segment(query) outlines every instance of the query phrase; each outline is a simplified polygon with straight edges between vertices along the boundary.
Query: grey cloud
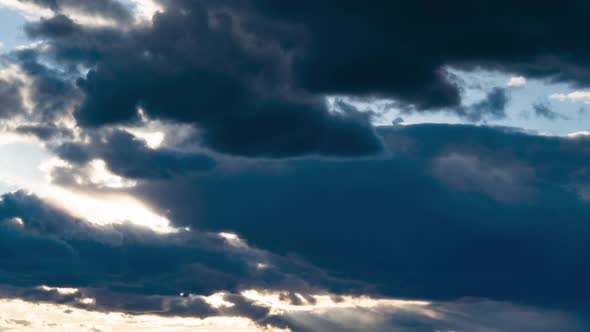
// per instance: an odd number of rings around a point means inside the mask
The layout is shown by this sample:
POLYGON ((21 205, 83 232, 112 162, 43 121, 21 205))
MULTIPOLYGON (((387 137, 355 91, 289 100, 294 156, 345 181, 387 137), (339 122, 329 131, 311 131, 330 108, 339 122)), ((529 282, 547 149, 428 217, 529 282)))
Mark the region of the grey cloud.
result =
POLYGON ((9 118, 16 115, 22 114, 24 111, 24 106, 22 97, 21 92, 22 82, 9 82, 5 80, 0 80, 0 118, 9 118))
POLYGON ((164 183, 146 182, 131 190, 161 210, 170 212, 171 219, 179 225, 191 225, 210 230, 230 230, 241 234, 258 247, 279 253, 294 253, 318 266, 345 278, 374 285, 376 294, 414 298, 447 300, 470 296, 475 296, 585 312, 589 310, 584 299, 590 290, 584 281, 590 272, 586 263, 587 242, 584 237, 590 230, 584 221, 590 210, 582 193, 571 186, 575 183, 588 183, 587 173, 582 170, 589 159, 586 138, 577 139, 537 136, 502 128, 437 125, 390 126, 377 129, 391 154, 387 157, 346 160, 309 159, 282 161, 260 161, 239 167, 221 167, 204 176, 186 176, 164 183), (191 197, 200 197, 197 207, 191 197))
POLYGON ((91 142, 87 144, 67 142, 56 147, 55 152, 60 158, 77 164, 81 166, 93 159, 103 159, 111 171, 123 177, 139 179, 149 179, 168 178, 178 175, 201 171, 206 171, 214 167, 216 163, 214 159, 203 153, 194 153, 178 151, 166 148, 154 149, 147 147, 146 142, 125 131, 116 130, 98 134, 91 136, 91 142))
POLYGON ((488 93, 485 99, 472 105, 464 107, 458 107, 457 112, 458 115, 465 118, 470 121, 477 122, 484 120, 497 120, 506 117, 505 109, 509 99, 506 89, 497 87, 488 93))
POLYGON ((308 274, 321 285, 322 273, 304 265, 248 247, 233 247, 219 237, 210 234, 185 231, 169 234, 158 234, 146 228, 125 224, 117 224, 110 226, 97 226, 70 216, 33 196, 20 192, 3 195, 0 204, 0 214, 2 245, 4 252, 12 254, 1 257, 0 279, 2 283, 17 286, 36 286, 42 284, 58 287, 76 287, 99 288, 142 294, 163 295, 177 295, 181 292, 197 294, 208 294, 218 291, 236 291, 246 287, 314 289, 296 276, 308 274), (256 266, 261 262, 268 262, 268 269, 260 269, 256 266), (20 218, 24 224, 15 223, 14 218, 20 218))

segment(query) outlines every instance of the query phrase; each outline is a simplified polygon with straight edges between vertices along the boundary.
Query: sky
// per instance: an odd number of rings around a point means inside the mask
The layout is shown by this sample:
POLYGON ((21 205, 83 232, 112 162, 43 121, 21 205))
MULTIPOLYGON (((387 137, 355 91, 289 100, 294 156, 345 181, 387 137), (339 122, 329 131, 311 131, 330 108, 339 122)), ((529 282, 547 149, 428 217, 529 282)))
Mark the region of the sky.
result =
POLYGON ((277 331, 306 332, 357 331, 433 332, 582 332, 590 330, 590 224, 590 50, 583 22, 588 21, 589 3, 577 0, 546 3, 531 1, 418 1, 124 0, 0 0, 0 331, 277 331))

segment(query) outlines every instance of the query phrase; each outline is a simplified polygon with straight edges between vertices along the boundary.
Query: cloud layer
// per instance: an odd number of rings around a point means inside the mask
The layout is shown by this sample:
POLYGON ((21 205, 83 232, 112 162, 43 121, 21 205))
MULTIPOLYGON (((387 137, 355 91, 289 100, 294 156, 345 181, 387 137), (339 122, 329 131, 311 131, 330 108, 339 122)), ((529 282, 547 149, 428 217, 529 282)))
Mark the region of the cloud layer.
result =
MULTIPOLYGON (((43 168, 55 188, 100 199, 127 194, 170 221, 172 232, 163 233, 125 221, 99 225, 89 222, 92 216, 74 217, 36 195, 22 191, 3 194, 0 205, 0 297, 39 303, 57 303, 78 310, 200 318, 234 316, 244 317, 261 329, 269 326, 297 331, 511 331, 588 330, 589 254, 590 181, 588 136, 554 137, 507 128, 467 125, 408 125, 398 116, 392 126, 375 127, 374 123, 383 114, 373 103, 389 103, 403 115, 450 113, 471 124, 506 118, 512 95, 529 81, 564 82, 579 90, 572 93, 550 95, 549 99, 585 101, 590 77, 588 34, 579 24, 588 20, 589 4, 576 0, 541 5, 532 1, 456 1, 451 4, 422 0, 406 2, 373 1, 370 5, 356 1, 160 0, 151 20, 137 20, 130 4, 117 1, 21 0, 19 6, 44 9, 48 14, 27 23, 23 31, 32 42, 0 56, 0 130, 30 138, 55 158, 43 168), (471 102, 453 71, 481 70, 502 72, 513 77, 488 90, 481 100, 471 102), (96 168, 116 184, 96 182, 96 168)), ((547 122, 565 118, 542 101, 527 107, 547 122)))

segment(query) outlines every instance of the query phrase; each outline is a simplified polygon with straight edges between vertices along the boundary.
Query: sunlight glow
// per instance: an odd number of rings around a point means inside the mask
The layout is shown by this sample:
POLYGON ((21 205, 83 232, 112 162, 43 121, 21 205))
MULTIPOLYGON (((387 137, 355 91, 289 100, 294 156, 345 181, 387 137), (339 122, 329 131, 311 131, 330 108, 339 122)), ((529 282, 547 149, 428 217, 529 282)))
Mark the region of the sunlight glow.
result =
POLYGON ((152 149, 156 149, 161 145, 165 138, 165 134, 160 131, 153 132, 139 129, 125 129, 130 133, 135 136, 145 141, 148 147, 152 149))
POLYGON ((575 132, 567 134, 566 137, 571 138, 577 138, 590 136, 590 132, 588 131, 577 131, 579 132, 575 132))
POLYGON ((242 332, 271 331, 259 329, 250 319, 238 317, 209 317, 205 319, 173 317, 162 317, 151 315, 132 315, 120 313, 103 313, 79 309, 64 305, 58 305, 42 303, 32 303, 20 300, 0 300, 0 326, 7 331, 44 331, 59 332, 82 331, 105 331, 146 332, 169 331, 186 332, 191 331, 214 332, 242 332))
POLYGON ((203 297, 206 302, 212 307, 214 308, 227 307, 232 307, 235 305, 232 303, 224 300, 224 293, 217 293, 206 297, 203 297))
POLYGON ((76 288, 65 288, 51 287, 44 285, 37 287, 37 289, 48 292, 53 291, 55 291, 60 294, 65 295, 71 295, 76 293, 80 290, 76 288))
POLYGON ((91 161, 89 165, 90 169, 89 179, 91 183, 100 187, 113 188, 117 189, 122 188, 130 188, 136 186, 137 181, 126 179, 122 177, 116 175, 109 171, 104 160, 96 159, 91 161))
POLYGON ((229 245, 240 248, 244 248, 248 246, 247 245, 245 241, 240 238, 237 234, 225 232, 218 233, 218 235, 224 239, 229 245))
POLYGON ((315 311, 319 309, 340 309, 360 307, 365 308, 394 308, 411 310, 432 318, 436 318, 440 315, 436 312, 427 308, 431 303, 427 301, 391 299, 376 299, 364 296, 357 297, 349 296, 341 296, 337 302, 331 295, 312 295, 314 302, 309 301, 299 294, 294 294, 302 301, 303 305, 295 305, 281 300, 281 293, 277 292, 267 292, 256 290, 245 290, 242 295, 260 305, 271 308, 271 314, 279 314, 287 312, 315 311))
POLYGON ((169 220, 164 217, 158 215, 152 211, 144 204, 131 196, 122 194, 107 194, 101 195, 78 192, 72 191, 56 186, 51 185, 46 188, 46 199, 63 208, 73 215, 97 224, 103 225, 112 223, 127 222, 148 227, 157 232, 164 233, 169 233, 177 231, 170 224, 169 220))

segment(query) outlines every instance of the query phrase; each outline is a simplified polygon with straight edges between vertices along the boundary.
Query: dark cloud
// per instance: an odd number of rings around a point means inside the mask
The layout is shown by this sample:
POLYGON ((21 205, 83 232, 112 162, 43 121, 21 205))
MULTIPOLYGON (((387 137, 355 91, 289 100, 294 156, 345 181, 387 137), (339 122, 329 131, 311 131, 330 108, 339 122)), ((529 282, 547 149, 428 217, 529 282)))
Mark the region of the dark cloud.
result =
POLYGON ((24 112, 24 108, 23 101, 21 93, 22 82, 19 81, 15 82, 11 82, 4 80, 0 80, 0 118, 9 118, 13 116, 21 114, 24 112))
POLYGON ((227 14, 218 13, 209 18, 207 11, 195 2, 188 11, 174 7, 154 19, 153 27, 136 29, 128 34, 117 34, 114 30, 83 28, 62 15, 30 26, 26 29, 32 37, 52 38, 51 51, 58 60, 70 64, 78 61, 94 68, 83 78, 79 79, 78 86, 85 96, 83 103, 74 113, 79 125, 90 127, 119 123, 130 123, 139 119, 137 110, 140 106, 149 117, 191 123, 198 127, 203 144, 219 151, 234 154, 278 157, 305 154, 351 155, 375 153, 381 149, 381 144, 375 135, 368 116, 353 109, 339 113, 328 112, 323 97, 297 91, 285 81, 284 50, 271 43, 266 49, 248 45, 248 34, 227 14))
POLYGON ((215 161, 205 154, 183 152, 165 148, 157 149, 152 149, 147 146, 146 142, 125 131, 116 130, 103 135, 95 135, 88 144, 70 142, 62 144, 55 148, 55 152, 60 158, 79 165, 83 165, 94 159, 103 159, 111 171, 121 176, 138 179, 148 179, 167 178, 192 172, 209 170, 215 166, 215 161))
POLYGON ((72 111, 75 105, 79 102, 80 94, 72 83, 71 76, 73 72, 61 71, 46 64, 43 64, 37 53, 33 49, 12 52, 9 56, 11 61, 17 63, 30 82, 27 88, 27 92, 33 103, 31 113, 27 116, 33 120, 45 123, 45 126, 55 126, 55 121, 72 111))
POLYGON ((202 143, 221 152, 251 156, 288 156, 306 154, 350 155, 376 153, 381 147, 365 117, 357 112, 336 114, 327 111, 323 98, 326 94, 392 98, 412 109, 421 110, 450 109, 472 121, 502 118, 507 100, 506 91, 495 88, 485 101, 462 108, 458 88, 444 67, 498 69, 529 77, 543 77, 584 85, 590 76, 583 61, 589 54, 585 36, 574 22, 584 21, 588 5, 582 1, 540 6, 501 1, 485 1, 477 6, 465 0, 442 6, 427 0, 401 4, 378 0, 370 5, 338 1, 282 3, 262 0, 242 1, 163 1, 164 12, 155 15, 152 25, 143 25, 124 30, 83 27, 62 15, 27 26, 30 37, 47 39, 49 47, 44 53, 66 66, 84 65, 91 70, 77 81, 85 100, 75 113, 78 124, 88 127, 136 121, 139 106, 151 117, 195 124, 200 130, 202 143))
MULTIPOLYGON (((585 33, 576 22, 586 20, 588 5, 585 1, 569 1, 538 6, 534 1, 486 1, 475 3, 468 1, 454 1, 451 5, 426 0, 407 2, 374 1, 370 4, 335 0, 318 2, 309 0, 281 3, 270 0, 250 1, 252 9, 276 20, 282 20, 303 26, 308 36, 300 42, 305 44, 295 60, 295 72, 304 87, 325 93, 350 94, 377 94, 393 96, 423 108, 459 105, 458 91, 441 73, 441 66, 446 65, 468 68, 502 69, 523 74, 527 77, 550 77, 584 84, 588 82, 587 58, 589 50, 585 42, 585 33)), ((226 0, 228 7, 235 3, 226 0)))
POLYGON ((42 301, 71 304, 84 297, 96 298, 96 303, 89 307, 94 309, 140 313, 156 313, 172 315, 209 315, 212 309, 205 305, 202 298, 196 297, 187 304, 179 294, 209 295, 216 292, 236 293, 245 289, 258 288, 270 290, 286 289, 305 293, 322 289, 324 283, 329 289, 335 285, 353 285, 329 277, 323 272, 296 260, 279 257, 250 247, 245 244, 238 246, 232 245, 219 236, 193 231, 183 231, 167 234, 157 234, 147 228, 124 223, 105 226, 99 226, 73 217, 31 195, 20 192, 3 195, 0 201, 0 222, 1 252, 0 283, 10 288, 3 291, 6 297, 17 297, 35 301, 42 301), (66 294, 36 291, 23 293, 21 288, 26 290, 41 285, 48 285, 54 287, 74 287, 84 290, 79 294, 66 294), (177 302, 174 307, 167 306, 171 300, 177 302), (257 265, 263 262, 267 265, 262 270, 257 265))
POLYGON ((565 118, 565 117, 554 111, 546 104, 542 103, 538 103, 533 105, 533 108, 535 113, 538 117, 542 117, 550 120, 561 119, 565 118))
POLYGON ((250 166, 217 170, 207 176, 182 178, 165 184, 151 183, 141 185, 133 191, 165 210, 170 210, 172 220, 181 225, 191 225, 205 229, 236 231, 260 247, 279 253, 295 253, 343 277, 374 284, 384 294, 413 298, 448 299, 472 296, 588 311, 586 298, 590 293, 585 281, 590 275, 587 259, 589 228, 584 220, 590 215, 590 207, 584 197, 584 189, 589 182, 585 165, 588 159, 587 139, 534 136, 506 129, 464 126, 424 125, 420 126, 401 126, 378 129, 394 157, 345 161, 307 160, 276 162, 257 162, 250 166), (197 203, 190 197, 200 197, 197 203))
POLYGON ((472 122, 477 122, 488 119, 493 120, 501 119, 506 117, 505 109, 509 99, 506 89, 502 88, 496 87, 486 95, 486 98, 472 105, 464 107, 458 107, 456 111, 459 116, 463 117, 472 122))
MULTIPOLYGON (((55 10, 57 16, 26 25, 28 36, 46 41, 43 47, 11 54, 31 79, 35 126, 17 129, 47 140, 54 136, 52 122, 71 111, 86 140, 67 142, 51 149, 79 169, 98 157, 117 175, 142 180, 132 191, 171 218, 175 224, 203 230, 236 232, 264 250, 233 247, 210 234, 193 231, 162 235, 128 224, 98 227, 72 217, 20 192, 3 196, 0 207, 0 283, 26 289, 40 284, 79 287, 98 300, 95 309, 186 315, 210 315, 212 309, 200 299, 185 301, 175 298, 179 292, 202 294, 225 290, 238 311, 258 321, 295 326, 286 317, 270 317, 268 308, 252 305, 237 292, 245 287, 284 290, 283 300, 299 306, 303 300, 294 292, 320 288, 337 293, 360 293, 451 301, 470 296, 568 311, 588 317, 589 242, 590 190, 588 139, 535 136, 505 128, 465 126, 399 126, 375 128, 370 123, 374 114, 341 102, 333 111, 325 104, 327 95, 364 99, 387 98, 402 109, 453 112, 473 123, 504 118, 509 96, 505 88, 495 87, 483 100, 467 106, 462 102, 459 84, 445 68, 498 70, 516 75, 565 82, 584 87, 590 83, 588 35, 578 22, 587 22, 590 6, 583 0, 540 5, 532 1, 456 1, 451 4, 425 0, 409 2, 296 1, 162 0, 164 11, 155 15, 151 24, 131 25, 122 28, 84 26, 65 15, 71 10, 129 21, 128 12, 111 1, 81 2, 63 1, 34 1, 55 10), (142 122, 142 116, 168 123, 187 123, 198 133, 192 144, 224 154, 263 158, 253 160, 181 151, 170 148, 149 149, 144 141, 116 128, 142 122), (356 159, 328 159, 318 156, 364 156, 356 159), (307 159, 265 159, 315 154, 307 159), (271 269, 256 269, 258 261, 270 262, 271 269)), ((494 323, 395 316, 388 320, 396 331, 430 331, 437 327, 474 331, 498 330, 543 331, 552 324, 494 323)), ((18 82, 0 81, 0 117, 11 117, 22 110, 18 82)), ((345 330, 341 323, 330 321, 316 326, 300 324, 300 330, 345 330)), ((537 115, 556 120, 557 114, 541 104, 533 106, 537 115)))

